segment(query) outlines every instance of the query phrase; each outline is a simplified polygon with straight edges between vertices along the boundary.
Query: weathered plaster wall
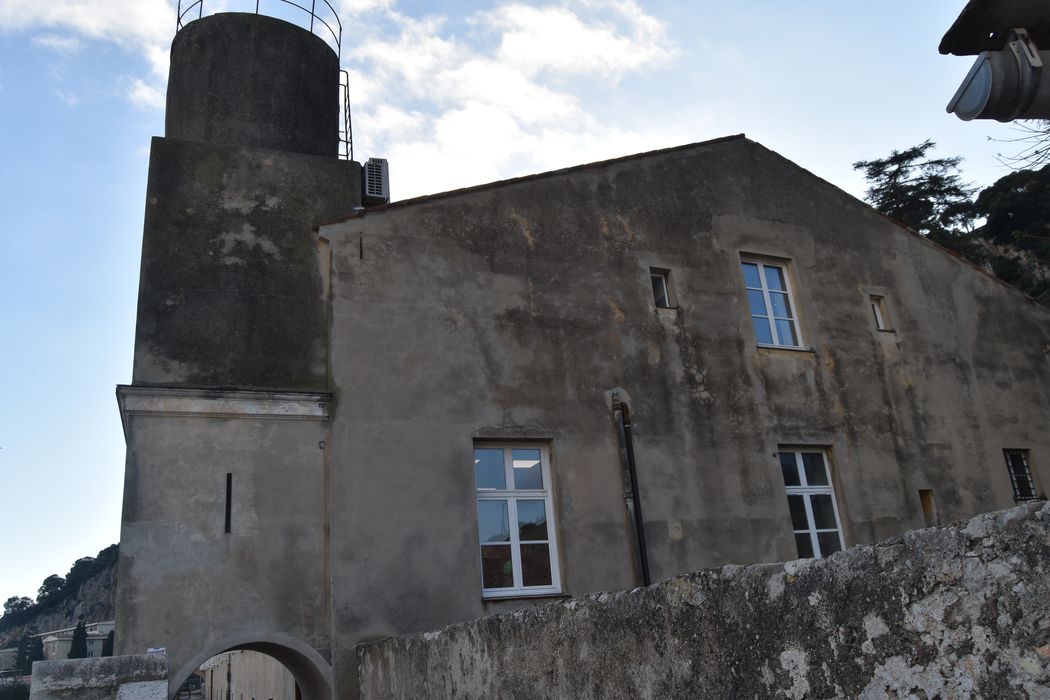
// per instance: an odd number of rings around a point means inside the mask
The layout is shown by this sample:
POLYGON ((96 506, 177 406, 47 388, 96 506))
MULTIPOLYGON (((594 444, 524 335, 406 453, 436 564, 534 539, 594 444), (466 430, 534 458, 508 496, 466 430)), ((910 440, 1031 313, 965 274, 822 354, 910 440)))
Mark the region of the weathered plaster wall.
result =
POLYGON ((143 239, 133 381, 139 385, 322 390, 327 384, 327 333, 326 274, 315 229, 319 223, 349 211, 360 202, 360 165, 350 161, 254 148, 214 145, 155 138, 152 143, 143 239))
POLYGON ((782 444, 827 448, 847 545, 867 543, 924 525, 918 489, 932 489, 943 522, 1013 505, 1002 448, 1028 448, 1040 487, 1050 486, 1050 312, 758 144, 739 138, 676 149, 390 206, 320 230, 331 246, 333 416, 331 454, 333 514, 334 661, 341 688, 351 687, 355 643, 534 604, 528 600, 482 601, 471 449, 476 438, 544 440, 549 446, 564 592, 573 595, 637 585, 622 494, 617 438, 606 394, 619 386, 631 400, 642 503, 654 579, 724 564, 782 561, 797 557, 777 451, 782 444), (742 253, 786 259, 792 277, 806 351, 757 348, 740 270, 742 253), (653 304, 649 267, 670 269, 678 308, 658 311, 653 304), (868 289, 883 290, 896 332, 877 331, 868 303, 868 289))
POLYGON ((156 655, 135 655, 85 659, 34 662, 30 695, 30 700, 164 700, 168 697, 168 667, 166 658, 156 655))
POLYGON ((118 653, 140 653, 150 647, 166 647, 171 670, 172 693, 199 664, 216 654, 236 648, 254 649, 277 657, 299 678, 309 698, 326 698, 315 686, 330 687, 328 672, 330 577, 325 449, 328 438, 325 395, 303 395, 295 406, 287 393, 275 398, 261 392, 195 392, 123 387, 122 394, 128 445, 118 578, 116 643, 118 653), (232 474, 230 532, 225 532, 226 474, 232 474))
POLYGON ((1047 697, 1050 676, 1050 504, 1038 503, 977 517, 953 527, 910 532, 874 546, 859 546, 827 559, 724 568, 673 578, 649 589, 602 594, 451 626, 439 631, 362 646, 359 651, 362 698, 572 698, 885 697, 1047 697))

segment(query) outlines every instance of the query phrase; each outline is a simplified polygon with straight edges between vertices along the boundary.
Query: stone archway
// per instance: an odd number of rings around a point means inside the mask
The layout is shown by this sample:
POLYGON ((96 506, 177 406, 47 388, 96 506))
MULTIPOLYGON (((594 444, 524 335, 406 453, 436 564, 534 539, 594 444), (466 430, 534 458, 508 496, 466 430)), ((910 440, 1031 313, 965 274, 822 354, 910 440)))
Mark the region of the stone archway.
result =
POLYGON ((330 665, 316 650, 296 639, 276 634, 249 637, 229 638, 213 645, 169 675, 168 696, 173 698, 180 685, 203 663, 214 656, 226 652, 240 650, 253 651, 265 654, 280 662, 292 675, 302 694, 302 700, 334 700, 332 692, 332 674, 330 665))

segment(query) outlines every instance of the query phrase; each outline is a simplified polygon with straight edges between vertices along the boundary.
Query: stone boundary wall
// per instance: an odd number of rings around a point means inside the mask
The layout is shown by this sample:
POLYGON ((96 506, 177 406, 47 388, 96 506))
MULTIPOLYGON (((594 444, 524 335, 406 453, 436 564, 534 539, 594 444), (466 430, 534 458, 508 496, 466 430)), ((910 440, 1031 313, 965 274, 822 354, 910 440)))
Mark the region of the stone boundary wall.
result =
POLYGON ((825 559, 743 567, 733 566, 677 577, 644 589, 599 594, 445 627, 441 631, 382 641, 359 648, 361 698, 618 698, 839 697, 1050 698, 1050 504, 1039 502, 976 517, 964 524, 910 532, 873 546, 858 546, 825 559))
POLYGON ((155 655, 135 655, 67 660, 39 661, 34 663, 30 696, 30 700, 142 700, 167 700, 168 682, 168 666, 166 657, 155 655))

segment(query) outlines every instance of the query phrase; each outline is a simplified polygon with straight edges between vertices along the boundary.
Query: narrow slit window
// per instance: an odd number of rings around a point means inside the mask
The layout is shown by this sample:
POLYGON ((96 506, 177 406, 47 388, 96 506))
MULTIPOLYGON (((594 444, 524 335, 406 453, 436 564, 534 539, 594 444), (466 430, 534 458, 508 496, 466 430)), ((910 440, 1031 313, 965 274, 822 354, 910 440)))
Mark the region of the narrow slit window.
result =
POLYGON ((671 295, 670 278, 670 271, 651 267, 650 272, 655 306, 658 308, 673 308, 673 303, 671 295))
POLYGON ((1036 500, 1038 497, 1029 466, 1029 451, 1024 449, 1005 449, 1004 454, 1014 494, 1014 501, 1036 500))
POLYGON ((877 295, 869 295, 869 302, 875 322, 876 328, 881 331, 888 331, 892 330, 884 299, 884 297, 877 295))
POLYGON ((232 473, 226 473, 226 480, 225 507, 224 528, 224 532, 228 534, 231 533, 232 498, 232 473))
POLYGON ((919 489, 919 495, 924 521, 926 527, 933 527, 939 524, 936 512, 933 496, 933 491, 929 489, 919 489))

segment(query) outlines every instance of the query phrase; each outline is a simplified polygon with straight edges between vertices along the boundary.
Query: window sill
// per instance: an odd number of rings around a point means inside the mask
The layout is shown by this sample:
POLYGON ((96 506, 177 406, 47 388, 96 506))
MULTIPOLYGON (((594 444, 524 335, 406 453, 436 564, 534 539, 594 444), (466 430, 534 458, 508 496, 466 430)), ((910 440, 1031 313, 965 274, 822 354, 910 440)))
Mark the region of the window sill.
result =
POLYGON ((759 343, 755 345, 760 349, 773 350, 779 350, 791 352, 815 354, 815 352, 812 347, 796 346, 775 345, 759 343))
POLYGON ((493 602, 511 600, 542 599, 567 599, 573 597, 569 594, 564 592, 551 592, 533 593, 517 591, 513 592, 488 594, 483 594, 482 598, 483 602, 493 602))

